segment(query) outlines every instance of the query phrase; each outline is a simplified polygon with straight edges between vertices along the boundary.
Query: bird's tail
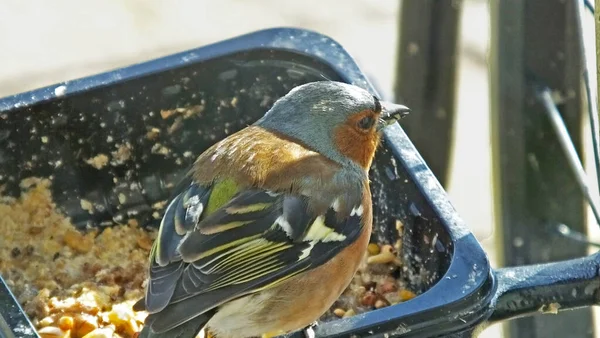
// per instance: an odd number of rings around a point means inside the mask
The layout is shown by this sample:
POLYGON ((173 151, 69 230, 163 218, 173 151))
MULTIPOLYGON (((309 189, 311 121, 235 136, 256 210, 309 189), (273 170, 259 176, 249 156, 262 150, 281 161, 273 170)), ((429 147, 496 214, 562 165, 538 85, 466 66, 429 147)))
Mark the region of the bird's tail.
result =
POLYGON ((137 338, 193 338, 197 336, 202 328, 203 328, 213 315, 212 311, 207 312, 186 322, 172 329, 165 332, 159 333, 155 333, 151 331, 150 325, 145 325, 137 338))

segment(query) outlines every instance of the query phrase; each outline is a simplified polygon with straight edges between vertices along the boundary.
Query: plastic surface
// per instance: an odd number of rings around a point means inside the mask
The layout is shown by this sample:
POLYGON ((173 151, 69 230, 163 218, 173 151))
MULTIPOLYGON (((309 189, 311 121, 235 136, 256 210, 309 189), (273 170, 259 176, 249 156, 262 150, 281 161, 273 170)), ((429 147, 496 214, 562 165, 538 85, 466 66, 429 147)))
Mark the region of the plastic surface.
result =
POLYGON ((587 307, 600 304, 600 251, 587 257, 551 263, 531 265, 519 267, 503 268, 496 271, 498 286, 495 298, 493 302, 494 311, 489 321, 494 322, 521 317, 537 313, 544 313, 551 314, 566 310, 587 307))
MULTIPOLYGON (((17 194, 19 180, 32 175, 43 176, 53 175, 53 193, 56 203, 80 226, 103 226, 133 217, 155 227, 151 205, 170 196, 172 188, 196 156, 213 143, 258 119, 274 101, 295 86, 307 82, 328 79, 348 82, 362 87, 376 94, 373 87, 343 48, 327 37, 310 31, 282 28, 261 31, 186 52, 94 76, 51 86, 0 100, 0 185, 6 185, 6 192, 17 194), (115 152, 125 144, 131 155, 123 159, 113 153, 111 163, 99 170, 85 162, 97 155, 115 152), (183 119, 163 118, 162 112, 179 107, 197 106, 189 113, 179 112, 183 119), (92 216, 80 208, 81 197, 91 201, 98 209, 92 216), (147 138, 153 127, 159 129, 158 137, 147 138)), ((399 125, 395 125, 385 130, 383 146, 377 155, 371 173, 375 223, 374 236, 389 243, 397 240, 396 221, 404 223, 403 252, 408 269, 402 277, 410 280, 410 287, 421 295, 409 301, 342 320, 336 320, 319 325, 316 330, 318 337, 347 337, 353 334, 362 337, 429 337, 466 328, 490 315, 489 303, 495 287, 488 261, 483 251, 451 205, 445 193, 399 125)), ((7 317, 7 307, 0 303, 0 314, 7 317)))
POLYGON ((9 290, 1 276, 0 277, 0 338, 29 338, 38 337, 31 323, 24 313, 22 307, 19 305, 11 291, 9 290))

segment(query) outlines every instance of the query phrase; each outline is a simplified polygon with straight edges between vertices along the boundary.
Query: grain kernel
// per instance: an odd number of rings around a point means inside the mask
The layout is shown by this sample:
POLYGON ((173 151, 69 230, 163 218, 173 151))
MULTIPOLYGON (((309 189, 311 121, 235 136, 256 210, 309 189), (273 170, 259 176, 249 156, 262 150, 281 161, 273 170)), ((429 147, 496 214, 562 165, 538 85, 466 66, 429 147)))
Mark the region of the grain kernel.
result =
POLYGON ((369 255, 375 255, 379 254, 381 250, 380 249, 379 245, 375 243, 370 243, 367 248, 369 255))
POLYGON ((74 319, 70 316, 62 316, 59 320, 59 327, 64 331, 71 330, 74 326, 74 319))
POLYGON ((41 327, 45 327, 50 325, 54 323, 54 319, 52 317, 48 316, 46 317, 44 317, 41 321, 40 319, 39 326, 41 327))
POLYGON ((138 237, 136 241, 137 245, 141 248, 145 250, 150 251, 152 247, 152 243, 151 239, 145 236, 141 237, 138 237))
POLYGON ((377 300, 374 305, 375 308, 378 309, 389 306, 390 304, 384 299, 377 299, 377 300))
POLYGON ((343 318, 346 318, 351 317, 355 315, 355 311, 353 309, 349 309, 348 312, 347 310, 343 316, 343 318))
POLYGON ((401 290, 400 292, 399 290, 399 295, 402 301, 406 301, 412 299, 416 297, 416 294, 411 291, 407 290, 401 290))
POLYGON ((89 315, 78 315, 74 317, 75 322, 74 325, 75 329, 74 332, 77 337, 82 337, 95 330, 98 328, 97 319, 89 315))
POLYGON ((91 238, 83 236, 79 231, 69 229, 65 234, 63 239, 66 244, 72 249, 78 252, 82 253, 86 253, 90 251, 93 245, 93 241, 91 238))
POLYGON ((105 328, 97 329, 89 333, 82 337, 83 338, 112 338, 113 336, 114 330, 111 328, 107 327, 105 328))
POLYGON ((367 261, 368 264, 384 264, 388 263, 393 262, 396 257, 392 252, 387 251, 383 251, 382 247, 382 252, 376 255, 369 257, 367 261))
POLYGON ((380 291, 381 289, 381 293, 388 293, 397 291, 397 286, 394 281, 390 281, 388 280, 381 284, 380 291))
POLYGON ((109 321, 117 327, 117 329, 121 330, 125 332, 130 336, 139 330, 137 323, 134 318, 132 313, 128 311, 124 307, 120 306, 114 306, 112 310, 109 312, 108 317, 109 321))
POLYGON ((404 225, 402 221, 400 220, 396 220, 395 225, 397 231, 401 234, 404 228, 404 225))
POLYGON ((369 291, 365 293, 361 300, 361 304, 364 306, 372 307, 375 303, 378 297, 377 296, 374 291, 369 291))
POLYGON ((342 317, 345 315, 346 311, 340 308, 336 308, 333 312, 336 316, 341 318, 342 317))
POLYGON ((394 250, 392 246, 388 244, 386 244, 381 247, 381 252, 385 252, 389 253, 394 254, 394 250))
POLYGON ((38 334, 39 334, 41 338, 70 338, 70 332, 68 331, 64 331, 57 327, 48 326, 38 330, 38 334))
POLYGON ((402 243, 403 245, 402 239, 398 239, 394 244, 394 250, 397 252, 401 252, 402 248, 402 243))

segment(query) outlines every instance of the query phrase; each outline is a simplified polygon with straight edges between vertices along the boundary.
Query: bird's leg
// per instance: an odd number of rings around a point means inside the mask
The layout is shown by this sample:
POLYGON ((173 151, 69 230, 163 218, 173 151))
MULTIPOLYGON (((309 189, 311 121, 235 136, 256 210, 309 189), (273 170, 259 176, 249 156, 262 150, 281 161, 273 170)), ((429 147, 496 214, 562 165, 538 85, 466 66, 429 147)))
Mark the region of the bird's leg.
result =
POLYGON ((314 329, 318 324, 318 322, 316 321, 312 323, 303 330, 304 336, 306 338, 315 338, 315 334, 314 329))

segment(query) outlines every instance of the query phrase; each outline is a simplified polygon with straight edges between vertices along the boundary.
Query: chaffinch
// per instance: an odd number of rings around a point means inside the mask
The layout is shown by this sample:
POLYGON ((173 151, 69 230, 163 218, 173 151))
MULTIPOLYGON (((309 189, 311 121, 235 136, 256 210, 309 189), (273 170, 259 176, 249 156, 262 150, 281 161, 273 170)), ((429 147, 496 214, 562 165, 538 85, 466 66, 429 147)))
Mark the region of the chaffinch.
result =
POLYGON ((139 337, 195 337, 204 326, 212 336, 219 338, 268 337, 309 327, 334 303, 351 281, 369 242, 372 224, 372 208, 368 171, 379 143, 381 129, 407 115, 408 107, 381 101, 360 87, 333 81, 318 81, 298 86, 277 101, 269 111, 255 123, 215 144, 198 157, 189 173, 189 184, 168 204, 150 255, 149 279, 145 296, 133 308, 150 312, 139 337))

